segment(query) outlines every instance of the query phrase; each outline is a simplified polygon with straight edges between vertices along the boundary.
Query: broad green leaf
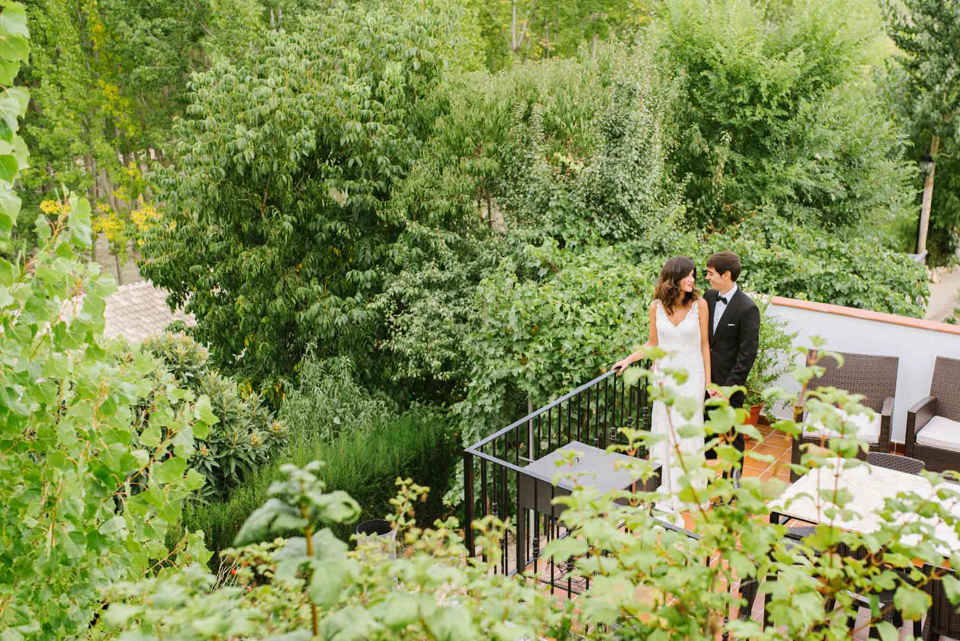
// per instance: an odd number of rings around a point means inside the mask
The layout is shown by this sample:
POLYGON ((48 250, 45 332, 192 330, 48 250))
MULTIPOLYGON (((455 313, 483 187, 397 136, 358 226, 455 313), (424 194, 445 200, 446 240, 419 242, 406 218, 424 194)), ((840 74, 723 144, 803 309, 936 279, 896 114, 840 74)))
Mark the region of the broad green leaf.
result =
POLYGON ((29 30, 27 24, 27 15, 24 6, 18 3, 4 3, 2 12, 0 12, 0 33, 9 37, 19 37, 25 39, 29 39, 29 30))
POLYGON ((166 460, 154 468, 153 476, 159 483, 166 484, 175 483, 183 478, 186 468, 186 461, 178 457, 174 457, 166 460))
POLYGON ((917 620, 927 613, 932 602, 930 595, 924 591, 902 583, 897 589, 894 595, 894 605, 901 613, 904 619, 913 620, 917 620))

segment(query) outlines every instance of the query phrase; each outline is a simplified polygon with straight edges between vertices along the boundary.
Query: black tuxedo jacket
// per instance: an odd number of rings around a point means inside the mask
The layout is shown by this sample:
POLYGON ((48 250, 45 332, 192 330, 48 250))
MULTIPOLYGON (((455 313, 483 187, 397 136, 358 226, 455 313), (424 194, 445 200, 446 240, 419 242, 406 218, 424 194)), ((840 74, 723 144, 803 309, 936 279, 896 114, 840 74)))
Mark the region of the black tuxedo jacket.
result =
MULTIPOLYGON (((719 292, 715 290, 708 290, 704 295, 709 311, 708 327, 711 358, 711 381, 720 386, 745 385, 747 377, 757 357, 759 337, 760 315, 757 305, 745 294, 739 288, 727 305, 714 332, 715 311, 719 292)), ((738 394, 730 401, 736 405, 735 400, 742 403, 742 394, 738 394)))

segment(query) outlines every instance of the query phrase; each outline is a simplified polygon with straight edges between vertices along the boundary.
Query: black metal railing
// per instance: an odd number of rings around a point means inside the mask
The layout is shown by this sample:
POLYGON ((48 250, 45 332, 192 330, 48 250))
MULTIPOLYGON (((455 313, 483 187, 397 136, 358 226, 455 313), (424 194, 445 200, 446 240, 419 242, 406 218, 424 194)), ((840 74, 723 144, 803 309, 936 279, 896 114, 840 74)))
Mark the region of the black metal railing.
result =
MULTIPOLYGON (((545 543, 568 534, 559 516, 565 507, 553 504, 553 499, 570 492, 555 486, 550 475, 525 468, 574 441, 603 449, 612 444, 626 442, 619 428, 650 429, 651 414, 646 384, 626 385, 623 377, 610 371, 577 388, 464 450, 466 543, 472 554, 476 554, 474 534, 470 525, 474 520, 493 514, 515 526, 515 534, 508 533, 501 542, 504 552, 497 571, 510 575, 529 570, 551 585, 551 592, 558 587, 572 593, 589 588, 589 580, 572 579, 568 575, 573 563, 541 563, 540 558, 545 543)), ((646 452, 636 452, 636 456, 645 456, 646 452)))

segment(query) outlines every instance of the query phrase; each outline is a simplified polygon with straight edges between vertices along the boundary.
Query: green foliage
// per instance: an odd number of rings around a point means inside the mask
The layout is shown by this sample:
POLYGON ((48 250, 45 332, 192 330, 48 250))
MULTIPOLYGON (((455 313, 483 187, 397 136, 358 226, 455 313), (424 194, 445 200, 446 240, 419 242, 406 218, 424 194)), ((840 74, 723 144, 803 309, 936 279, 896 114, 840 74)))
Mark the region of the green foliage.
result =
MULTIPOLYGON (((936 156, 935 185, 932 193, 931 208, 926 249, 929 253, 928 262, 931 266, 951 265, 957 261, 957 253, 960 248, 960 155, 958 142, 960 136, 946 135, 940 141, 939 152, 936 156)), ((902 127, 908 133, 912 147, 909 155, 918 161, 930 151, 932 135, 937 128, 931 126, 925 111, 917 109, 923 103, 918 101, 910 78, 905 69, 898 64, 889 64, 879 78, 879 83, 884 89, 887 102, 898 116, 902 127)), ((916 251, 922 196, 921 182, 917 180, 913 208, 888 231, 900 250, 911 253, 916 251)))
POLYGON ((760 213, 707 237, 703 259, 712 251, 731 250, 740 255, 744 262, 743 280, 751 291, 872 310, 919 318, 923 317, 929 289, 925 268, 905 255, 879 247, 873 237, 849 238, 814 228, 792 224, 778 216, 760 213))
MULTIPOLYGON (((227 588, 211 591, 215 579, 195 568, 166 579, 119 586, 97 632, 107 639, 123 634, 157 640, 161 632, 188 641, 240 634, 246 638, 497 639, 715 639, 725 631, 741 639, 815 641, 851 637, 869 626, 888 636, 892 627, 883 621, 894 607, 907 620, 917 620, 931 607, 925 584, 942 578, 952 587, 957 581, 938 568, 929 575, 914 568, 912 559, 921 558, 934 568, 960 561, 959 550, 940 550, 933 525, 954 529, 960 521, 945 505, 960 498, 958 491, 936 474, 926 475, 936 487, 933 498, 902 491, 879 511, 879 528, 867 536, 844 530, 839 524, 856 513, 851 494, 838 488, 832 470, 859 466, 852 417, 867 410, 846 392, 813 386, 821 367, 800 371, 803 390, 796 400, 814 415, 838 425, 841 436, 803 453, 803 466, 823 465, 821 490, 815 499, 825 519, 814 534, 800 541, 785 539, 786 527, 766 521, 767 502, 783 492, 781 481, 745 477, 739 487, 704 465, 702 454, 681 457, 683 491, 692 503, 723 499, 723 505, 694 513, 696 538, 662 528, 649 514, 658 493, 612 492, 604 496, 584 486, 556 501, 565 505, 564 523, 578 534, 550 540, 540 561, 572 562, 571 578, 590 578, 590 588, 575 601, 560 602, 535 581, 520 581, 496 571, 509 526, 492 516, 473 523, 479 549, 467 554, 456 519, 435 522, 433 529, 418 529, 411 518, 414 504, 426 489, 402 479, 391 519, 406 549, 391 561, 379 545, 363 541, 352 551, 321 526, 355 518, 356 506, 340 493, 325 494, 319 462, 302 470, 289 465, 270 492, 271 498, 247 520, 237 544, 260 540, 295 528, 296 536, 227 552, 235 561, 236 577, 227 588), (745 606, 736 593, 719 587, 752 577, 764 583, 760 593, 772 625, 727 618, 733 605, 745 606), (893 606, 872 608, 868 620, 850 632, 847 620, 860 610, 852 595, 869 593, 880 584, 895 592, 893 606), (843 551, 864 549, 859 558, 843 551), (704 563, 719 553, 721 563, 704 563)), ((708 438, 751 430, 723 399, 701 432, 708 438)), ((627 429, 628 444, 612 448, 631 451, 664 437, 627 429)), ((652 378, 654 396, 669 404, 682 403, 660 379, 652 378)), ((641 478, 650 472, 649 464, 636 458, 630 474, 641 478)), ((720 466, 740 465, 740 455, 734 450, 720 466)), ((775 426, 790 434, 800 428, 791 420, 775 426)), ((955 603, 960 597, 950 586, 947 591, 955 603)))
MULTIPOLYGON (((142 578, 156 560, 169 555, 163 543, 168 526, 179 521, 182 501, 203 484, 203 477, 186 468, 197 438, 204 438, 216 421, 208 399, 178 388, 172 377, 150 356, 102 341, 105 298, 116 290, 114 282, 79 257, 92 242, 90 204, 74 195, 50 224, 44 217, 36 229, 42 245, 27 258, 21 254, 14 263, 0 258, 0 354, 5 365, 0 374, 0 500, 5 508, 0 514, 0 626, 7 638, 62 638, 86 631, 100 605, 100 590, 115 581, 142 578), (135 408, 145 401, 156 425, 140 433, 135 427, 135 408), (135 492, 132 483, 144 473, 149 480, 135 492)), ((21 4, 3 1, 0 16, 0 60, 9 106, 0 128, 0 138, 14 162, 2 160, 9 172, 0 182, 0 243, 7 248, 21 203, 11 185, 26 164, 27 149, 17 136, 18 118, 26 110, 28 93, 11 83, 27 53, 26 15, 21 4)), ((180 553, 196 554, 196 537, 184 539, 180 553)))
POLYGON ((952 3, 935 0, 884 0, 887 32, 899 50, 896 61, 906 74, 911 117, 926 134, 960 140, 960 119, 957 114, 960 107, 960 17, 952 3))
POLYGON ((468 6, 476 7, 478 27, 482 40, 487 67, 492 71, 518 66, 525 62, 573 56, 587 48, 595 54, 599 41, 619 37, 628 37, 647 21, 649 4, 638 0, 580 0, 576 2, 565 2, 561 0, 516 0, 496 2, 484 2, 477 0, 464 0, 468 6))
POLYGON ((189 117, 176 123, 178 166, 162 173, 159 180, 170 214, 149 245, 142 271, 197 317, 196 338, 211 347, 214 361, 225 372, 237 371, 255 381, 289 381, 308 344, 318 339, 322 357, 337 354, 369 355, 380 320, 363 306, 367 296, 380 286, 382 262, 399 232, 399 221, 383 213, 393 185, 406 174, 435 114, 431 96, 444 68, 445 39, 457 30, 456 16, 435 7, 410 15, 400 6, 334 5, 312 17, 302 33, 277 33, 264 48, 192 78, 189 117))
POLYGON ((762 392, 771 387, 783 376, 793 369, 792 359, 795 355, 794 342, 798 336, 797 332, 789 332, 787 322, 770 314, 768 298, 755 298, 761 315, 759 334, 759 346, 756 360, 747 378, 745 406, 750 406, 764 403, 762 392))
MULTIPOLYGON (((200 472, 206 481, 199 495, 204 499, 225 497, 229 491, 250 478, 255 470, 266 463, 286 445, 289 430, 284 422, 275 420, 273 413, 264 403, 260 395, 252 391, 242 393, 235 381, 220 374, 209 366, 207 350, 187 336, 168 333, 144 340, 142 348, 163 363, 173 376, 179 386, 210 399, 211 408, 218 421, 216 425, 204 439, 197 439, 196 453, 190 460, 189 467, 200 472)), ((153 416, 144 410, 139 426, 141 430, 149 429, 153 416)))
MULTIPOLYGON (((233 490, 227 500, 187 506, 182 523, 169 537, 172 542, 180 537, 180 530, 188 532, 203 531, 209 548, 218 552, 230 547, 241 526, 250 514, 266 501, 271 484, 283 477, 280 467, 287 462, 300 466, 322 459, 326 464, 317 473, 329 489, 345 491, 358 501, 362 520, 381 517, 391 509, 389 501, 395 494, 394 480, 400 475, 437 489, 426 503, 418 505, 417 512, 427 523, 445 513, 441 500, 458 459, 460 441, 451 435, 447 421, 428 411, 415 411, 399 417, 383 416, 372 418, 370 423, 331 441, 321 439, 319 430, 303 440, 294 439, 288 449, 270 463, 260 468, 247 482, 233 490)), ((332 526, 337 536, 346 542, 354 531, 352 527, 332 526)))
POLYGON ((289 430, 293 438, 303 442, 327 442, 342 435, 348 436, 357 431, 367 429, 388 414, 388 409, 382 400, 373 398, 355 380, 355 367, 346 357, 318 360, 310 347, 304 359, 299 378, 299 385, 285 399, 280 412, 280 419, 289 430))
POLYGON ((507 150, 500 201, 506 212, 505 218, 574 244, 589 239, 594 242, 615 243, 638 238, 660 222, 681 213, 679 191, 666 161, 673 146, 664 130, 670 118, 675 86, 663 79, 667 74, 656 74, 652 58, 644 48, 635 51, 622 47, 610 47, 599 62, 587 62, 580 65, 593 75, 594 108, 587 129, 596 141, 594 146, 577 148, 564 144, 566 136, 561 137, 546 127, 546 114, 534 106, 525 127, 517 132, 507 150))
POLYGON ((475 293, 479 282, 515 250, 515 243, 502 238, 474 239, 409 223, 398 246, 398 261, 405 266, 400 273, 387 279, 385 289, 374 302, 374 308, 385 317, 391 333, 381 346, 392 358, 386 371, 397 388, 428 400, 443 401, 462 398, 469 378, 470 363, 467 357, 464 336, 478 321, 475 293))
MULTIPOLYGON (((651 274, 632 262, 629 254, 612 247, 587 248, 580 253, 562 249, 550 238, 538 246, 528 245, 518 259, 506 262, 481 282, 472 305, 486 312, 478 318, 464 344, 466 360, 470 367, 466 398, 454 406, 454 412, 460 420, 464 444, 471 444, 522 415, 528 400, 537 407, 593 377, 644 341, 648 322, 647 312, 653 291, 651 274)), ((459 502, 455 487, 447 497, 459 502)))
POLYGON ((667 0, 649 32, 661 51, 664 64, 681 74, 683 85, 676 114, 678 145, 674 166, 678 176, 687 178, 685 194, 701 225, 724 226, 738 219, 743 212, 767 206, 794 220, 842 225, 887 219, 900 213, 909 200, 913 167, 899 159, 902 135, 893 127, 864 70, 877 63, 875 44, 882 35, 877 8, 859 0, 818 0, 800 3, 766 3, 749 0, 667 0))

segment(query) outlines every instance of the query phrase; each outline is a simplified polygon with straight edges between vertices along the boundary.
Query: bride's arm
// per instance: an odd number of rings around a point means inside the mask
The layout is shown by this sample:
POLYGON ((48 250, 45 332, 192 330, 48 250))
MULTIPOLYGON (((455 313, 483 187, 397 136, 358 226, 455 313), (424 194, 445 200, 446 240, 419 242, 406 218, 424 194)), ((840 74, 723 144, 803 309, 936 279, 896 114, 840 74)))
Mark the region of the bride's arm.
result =
POLYGON ((708 326, 709 320, 709 311, 707 303, 702 297, 697 302, 699 309, 700 332, 701 338, 701 348, 704 365, 705 383, 705 387, 709 388, 711 384, 711 361, 708 326))
POLYGON ((649 315, 649 322, 650 330, 648 340, 643 346, 622 360, 617 362, 613 367, 614 370, 618 370, 617 375, 621 374, 625 369, 638 360, 644 358, 646 352, 649 348, 658 346, 658 338, 656 322, 656 299, 650 304, 649 315))

